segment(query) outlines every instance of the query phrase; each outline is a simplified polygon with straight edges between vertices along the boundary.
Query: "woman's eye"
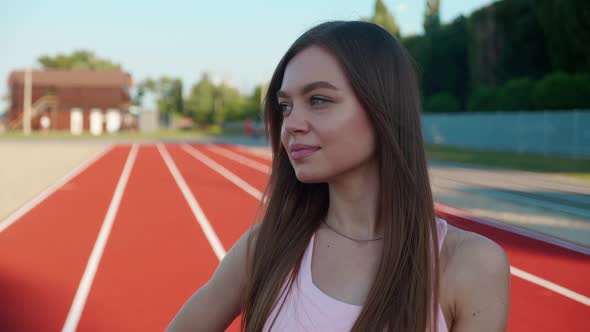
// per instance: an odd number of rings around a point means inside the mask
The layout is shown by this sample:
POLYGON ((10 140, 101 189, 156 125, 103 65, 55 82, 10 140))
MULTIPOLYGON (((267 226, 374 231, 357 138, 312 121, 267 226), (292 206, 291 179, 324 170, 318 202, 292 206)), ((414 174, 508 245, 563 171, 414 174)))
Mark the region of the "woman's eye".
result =
POLYGON ((310 98, 311 105, 319 105, 324 104, 330 102, 328 99, 320 97, 314 96, 310 98))
POLYGON ((286 113, 290 111, 291 110, 291 106, 289 104, 285 103, 280 103, 279 105, 279 109, 282 113, 286 113))

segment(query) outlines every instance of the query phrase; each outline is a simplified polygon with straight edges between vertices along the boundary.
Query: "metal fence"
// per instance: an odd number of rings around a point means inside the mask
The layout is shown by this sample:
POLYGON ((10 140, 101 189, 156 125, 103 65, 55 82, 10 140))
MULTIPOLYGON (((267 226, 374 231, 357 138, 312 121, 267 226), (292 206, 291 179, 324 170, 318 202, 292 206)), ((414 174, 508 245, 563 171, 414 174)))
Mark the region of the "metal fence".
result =
POLYGON ((547 155, 555 155, 568 156, 573 158, 590 157, 590 110, 574 110, 572 111, 549 111, 489 112, 445 114, 424 114, 422 119, 423 133, 426 143, 478 149, 482 150, 505 151, 521 153, 535 153, 547 155))

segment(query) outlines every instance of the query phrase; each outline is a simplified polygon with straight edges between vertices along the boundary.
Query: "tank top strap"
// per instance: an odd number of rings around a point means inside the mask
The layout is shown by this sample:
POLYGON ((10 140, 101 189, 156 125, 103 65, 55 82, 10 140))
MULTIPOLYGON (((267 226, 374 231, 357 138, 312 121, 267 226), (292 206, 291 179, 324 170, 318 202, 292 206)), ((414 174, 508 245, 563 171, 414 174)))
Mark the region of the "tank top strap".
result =
POLYGON ((442 246, 448 230, 448 225, 446 220, 442 218, 436 217, 437 236, 438 238, 438 246, 439 254, 442 249, 442 246))

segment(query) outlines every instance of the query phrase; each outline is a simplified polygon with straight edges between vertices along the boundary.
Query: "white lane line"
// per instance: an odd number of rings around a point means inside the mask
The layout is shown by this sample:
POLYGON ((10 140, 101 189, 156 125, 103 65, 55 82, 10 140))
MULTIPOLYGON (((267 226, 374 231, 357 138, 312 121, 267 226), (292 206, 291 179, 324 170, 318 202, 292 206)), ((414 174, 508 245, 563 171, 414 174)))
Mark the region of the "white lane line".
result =
POLYGON ((125 188, 135 161, 138 149, 135 143, 131 149, 118 182, 101 228, 79 285, 65 322, 63 327, 62 332, 71 332, 75 331, 80 319, 99 264, 111 230, 124 193, 125 188))
POLYGON ((264 159, 269 160, 267 161, 272 161, 272 154, 273 153, 260 151, 252 148, 248 148, 244 146, 236 146, 239 150, 247 154, 255 155, 264 159))
POLYGON ((559 285, 519 269, 512 266, 510 268, 510 273, 515 276, 550 290, 587 306, 590 306, 590 298, 559 285))
POLYGON ((266 165, 251 159, 219 146, 208 145, 207 149, 213 152, 240 163, 268 175, 270 174, 270 167, 266 165))
POLYGON ((14 223, 31 210, 42 202, 59 189, 85 170, 105 155, 105 154, 113 149, 114 145, 110 145, 72 170, 52 185, 46 189, 34 198, 26 203, 3 220, 0 223, 0 233, 2 232, 14 223))
POLYGON ((183 144, 182 147, 185 151, 212 169, 249 194, 258 200, 262 199, 263 194, 251 185, 236 175, 219 164, 197 150, 187 144, 183 144))
POLYGON ((157 147, 166 164, 182 193, 198 223, 201 227, 206 237, 214 251, 218 259, 221 261, 225 255, 226 251, 221 242, 200 206, 196 199, 192 193, 178 169, 175 163, 164 146, 158 142, 157 147))

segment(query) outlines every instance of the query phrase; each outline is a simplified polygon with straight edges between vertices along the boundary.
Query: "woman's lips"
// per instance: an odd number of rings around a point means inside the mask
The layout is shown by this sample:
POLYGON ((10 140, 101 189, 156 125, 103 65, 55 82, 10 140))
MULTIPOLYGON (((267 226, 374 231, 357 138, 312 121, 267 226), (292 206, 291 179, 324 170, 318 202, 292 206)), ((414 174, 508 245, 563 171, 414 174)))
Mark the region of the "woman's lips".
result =
POLYGON ((305 146, 295 146, 290 149, 290 156, 292 160, 300 160, 307 157, 315 152, 320 149, 319 147, 305 146))

